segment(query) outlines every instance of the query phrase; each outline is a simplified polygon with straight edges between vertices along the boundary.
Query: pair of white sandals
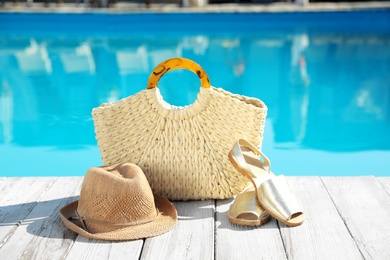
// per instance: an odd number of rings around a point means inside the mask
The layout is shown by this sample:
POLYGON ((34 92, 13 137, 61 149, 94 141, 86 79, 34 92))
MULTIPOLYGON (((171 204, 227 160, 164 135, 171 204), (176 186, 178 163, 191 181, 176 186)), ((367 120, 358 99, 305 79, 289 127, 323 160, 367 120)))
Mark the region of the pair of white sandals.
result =
POLYGON ((250 180, 253 185, 250 185, 240 193, 236 197, 228 212, 228 217, 231 222, 239 225, 258 226, 267 223, 273 217, 285 224, 289 226, 298 226, 302 224, 304 220, 304 213, 301 205, 297 197, 291 189, 283 175, 275 176, 270 169, 270 161, 255 145, 244 139, 237 140, 229 154, 229 158, 236 169, 250 180))

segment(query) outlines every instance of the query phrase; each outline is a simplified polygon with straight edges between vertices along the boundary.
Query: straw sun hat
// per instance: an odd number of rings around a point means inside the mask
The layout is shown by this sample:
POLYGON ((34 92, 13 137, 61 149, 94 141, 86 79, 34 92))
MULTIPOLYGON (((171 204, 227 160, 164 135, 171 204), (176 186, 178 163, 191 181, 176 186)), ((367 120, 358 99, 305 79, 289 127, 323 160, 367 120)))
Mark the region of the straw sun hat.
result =
POLYGON ((128 163, 105 167, 95 167, 88 170, 84 179, 79 200, 71 203, 62 208, 59 213, 62 220, 67 227, 83 236, 94 239, 113 240, 129 240, 145 238, 162 234, 173 228, 177 220, 177 213, 175 207, 167 199, 153 194, 148 182, 143 172, 137 165, 128 163))

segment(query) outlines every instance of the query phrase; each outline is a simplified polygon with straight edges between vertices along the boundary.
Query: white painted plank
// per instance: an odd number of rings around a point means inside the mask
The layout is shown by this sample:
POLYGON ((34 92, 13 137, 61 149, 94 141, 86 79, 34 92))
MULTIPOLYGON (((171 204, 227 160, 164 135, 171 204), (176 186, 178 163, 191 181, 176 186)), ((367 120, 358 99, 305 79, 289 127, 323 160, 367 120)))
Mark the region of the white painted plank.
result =
POLYGON ((215 209, 214 204, 214 200, 208 200, 204 201, 196 201, 174 202, 178 213, 179 220, 174 229, 162 235, 155 237, 146 239, 143 251, 142 252, 141 259, 178 259, 182 260, 187 259, 199 259, 206 260, 214 258, 214 213, 215 209))
POLYGON ((390 259, 390 228, 389 224, 390 218, 390 199, 389 195, 384 189, 382 185, 373 177, 322 177, 323 181, 338 210, 365 259, 390 259))
POLYGON ((295 227, 288 227, 280 222, 280 229, 286 250, 288 259, 361 259, 362 257, 354 241, 327 192, 327 191, 319 177, 288 177, 287 179, 290 185, 300 200, 305 212, 305 221, 301 226, 295 227))
MULTIPOLYGON (((0 250, 0 259, 60 259, 64 257, 72 244, 74 239, 76 238, 76 234, 65 227, 59 217, 58 213, 61 207, 77 198, 75 195, 79 193, 82 177, 59 177, 53 184, 47 192, 39 199, 37 204, 23 221, 21 225, 13 234, 0 250)), ((25 191, 31 188, 26 186, 25 191)))
POLYGON ((37 201, 53 183, 57 179, 52 177, 40 178, 35 178, 30 177, 26 178, 5 178, 0 184, 0 226, 0 249, 7 239, 16 230, 18 226, 32 210, 37 205, 37 201))
POLYGON ((390 177, 378 177, 376 178, 379 182, 389 195, 390 195, 390 177))
POLYGON ((286 259, 286 256, 277 223, 273 218, 270 222, 258 227, 251 227, 233 224, 228 220, 227 213, 234 199, 229 200, 221 200, 217 201, 216 218, 216 259, 240 259, 286 259))
POLYGON ((91 239, 83 237, 79 235, 66 258, 70 260, 77 259, 92 259, 97 260, 102 259, 108 259, 117 260, 119 259, 138 260, 140 256, 143 244, 143 240, 125 241, 119 242, 115 242, 100 240, 91 239))
POLYGON ((116 260, 120 259, 124 259, 133 260, 131 259, 138 260, 140 257, 141 253, 144 242, 144 240, 136 240, 134 241, 116 242, 112 243, 110 254, 108 259, 116 260))

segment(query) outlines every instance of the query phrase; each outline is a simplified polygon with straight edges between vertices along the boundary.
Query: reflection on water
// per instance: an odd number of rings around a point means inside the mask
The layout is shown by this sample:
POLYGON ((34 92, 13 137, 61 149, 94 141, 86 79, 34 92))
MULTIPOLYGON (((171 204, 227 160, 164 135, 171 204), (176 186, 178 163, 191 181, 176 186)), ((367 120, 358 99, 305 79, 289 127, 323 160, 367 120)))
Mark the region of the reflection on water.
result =
MULTIPOLYGON (((60 38, 0 37, 0 149, 8 146, 24 148, 50 147, 63 152, 94 148, 93 155, 98 157, 90 110, 104 102, 111 102, 135 93, 145 88, 149 74, 156 65, 167 58, 181 56, 195 60, 208 72, 212 85, 240 94, 257 97, 265 101, 269 109, 263 149, 275 157, 284 155, 287 166, 278 168, 288 174, 291 162, 287 157, 300 152, 327 153, 379 151, 390 152, 390 53, 390 36, 332 35, 274 34, 214 37, 202 35, 195 36, 139 37, 74 37, 60 38), (277 151, 292 151, 287 153, 277 151)), ((174 71, 163 77, 159 85, 165 100, 173 105, 187 105, 194 101, 198 92, 199 82, 195 75, 186 71, 174 71)), ((304 172, 301 174, 328 174, 313 168, 316 172, 304 172)), ((8 153, 8 159, 16 157, 8 153)), ((99 159, 94 159, 94 163, 100 163, 99 159)))

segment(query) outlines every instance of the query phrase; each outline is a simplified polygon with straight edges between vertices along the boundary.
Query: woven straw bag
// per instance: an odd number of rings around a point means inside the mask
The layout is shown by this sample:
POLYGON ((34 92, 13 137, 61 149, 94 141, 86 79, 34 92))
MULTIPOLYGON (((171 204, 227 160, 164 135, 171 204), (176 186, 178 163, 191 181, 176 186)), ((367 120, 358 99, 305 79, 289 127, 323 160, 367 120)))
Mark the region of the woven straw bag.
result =
POLYGON ((267 107, 261 100, 233 94, 222 89, 211 87, 208 76, 200 66, 191 60, 180 58, 174 58, 165 61, 158 65, 151 74, 148 83, 147 89, 116 102, 103 104, 92 111, 96 136, 104 165, 110 165, 126 162, 137 164, 144 172, 153 191, 158 194, 173 200, 223 199, 229 198, 243 190, 248 183, 248 179, 236 171, 228 159, 228 153, 235 141, 239 138, 246 138, 260 148, 262 140, 267 107), (157 86, 158 80, 168 71, 181 68, 190 70, 199 76, 202 86, 195 102, 189 106, 181 107, 170 105, 164 101, 157 86))

